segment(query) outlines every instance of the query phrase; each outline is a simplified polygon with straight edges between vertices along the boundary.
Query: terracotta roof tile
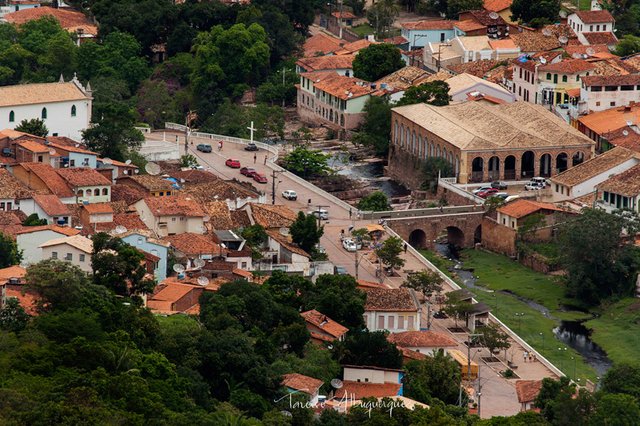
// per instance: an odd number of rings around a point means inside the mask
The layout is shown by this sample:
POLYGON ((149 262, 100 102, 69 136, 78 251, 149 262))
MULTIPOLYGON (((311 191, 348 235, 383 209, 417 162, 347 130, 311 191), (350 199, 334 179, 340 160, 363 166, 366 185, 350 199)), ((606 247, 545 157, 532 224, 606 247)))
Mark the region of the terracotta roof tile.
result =
POLYGON ((386 38, 382 41, 385 43, 396 45, 401 45, 409 42, 405 37, 401 36, 396 36, 394 37, 386 38))
POLYGON ((346 397, 351 400, 358 400, 371 397, 375 398, 396 396, 400 390, 401 386, 400 384, 390 383, 384 383, 380 384, 376 383, 370 383, 350 381, 344 381, 342 388, 336 390, 335 398, 342 399, 346 397))
POLYGON ((640 117, 640 105, 634 105, 629 108, 625 107, 619 108, 612 108, 604 111, 596 112, 581 117, 577 120, 587 128, 600 135, 622 128, 627 127, 627 120, 638 124, 640 117))
POLYGON ((291 373, 289 374, 284 374, 283 376, 282 385, 288 388, 298 391, 313 395, 317 393, 322 385, 323 385, 323 381, 315 378, 296 373, 291 373))
POLYGON ((611 132, 606 133, 605 136, 609 143, 617 147, 623 147, 631 150, 637 153, 640 153, 640 134, 633 129, 635 128, 624 127, 611 132))
POLYGON ((358 17, 352 13, 348 11, 343 11, 341 12, 333 12, 332 15, 333 16, 337 18, 348 19, 354 19, 358 17))
POLYGON ((349 43, 343 45, 341 49, 338 50, 334 53, 337 55, 347 55, 356 53, 361 50, 373 44, 378 44, 378 43, 370 41, 366 39, 360 39, 353 42, 349 43))
POLYGON ((27 198, 32 196, 33 192, 12 175, 4 168, 0 168, 0 199, 18 199, 27 198))
POLYGON ((562 212, 563 210, 550 203, 545 203, 527 200, 528 199, 516 199, 499 208, 497 212, 516 218, 521 218, 541 210, 545 210, 558 211, 562 212))
MULTIPOLYGON (((157 286, 153 293, 149 298, 147 305, 152 311, 163 312, 176 312, 174 305, 175 303, 193 291, 202 292, 202 287, 197 285, 193 285, 172 281, 167 279, 157 286)), ((193 307, 190 306, 188 309, 193 307)))
POLYGON ((598 175, 604 173, 625 162, 635 157, 637 158, 637 154, 630 150, 622 147, 616 147, 608 151, 567 170, 551 178, 552 182, 571 187, 598 175))
POLYGON ((447 68, 457 74, 467 73, 475 76, 481 78, 488 72, 492 69, 498 66, 501 62, 494 60, 481 60, 477 61, 473 61, 465 63, 453 65, 447 68))
POLYGON ((569 56, 577 53, 582 55, 587 53, 587 49, 594 53, 609 53, 609 50, 606 44, 596 44, 592 45, 568 45, 563 48, 569 56))
POLYGON ((325 33, 321 32, 306 39, 302 48, 304 57, 311 57, 319 55, 324 55, 340 49, 343 43, 343 41, 337 37, 331 36, 325 33))
POLYGON ((76 31, 78 27, 83 29, 86 34, 98 35, 97 26, 90 21, 82 12, 76 11, 69 8, 54 8, 45 6, 35 8, 31 8, 9 13, 4 15, 4 19, 8 22, 20 25, 30 21, 39 19, 45 16, 52 16, 60 23, 61 27, 69 31, 76 31))
POLYGON ((91 168, 67 168, 65 169, 59 169, 58 174, 73 188, 88 186, 110 186, 112 182, 103 175, 91 168))
POLYGON ((177 216, 198 217, 202 217, 205 215, 199 204, 192 198, 180 196, 164 196, 160 197, 148 197, 144 199, 144 202, 151 211, 151 213, 157 216, 169 216, 173 215, 177 216))
POLYGON ((266 204, 250 203, 251 214, 255 222, 256 223, 266 228, 288 228, 296 220, 297 215, 293 210, 281 205, 272 205, 266 204))
POLYGON ((640 165, 637 165, 629 169, 613 176, 607 180, 597 185, 598 191, 606 191, 625 196, 634 197, 640 194, 640 165))
POLYGON ((496 18, 492 16, 490 11, 483 9, 476 9, 478 10, 473 10, 462 13, 466 14, 470 14, 473 18, 473 19, 482 24, 486 26, 501 25, 506 25, 506 23, 500 15, 496 18))
POLYGON ((419 347, 436 348, 457 347, 458 344, 455 340, 444 334, 432 331, 405 331, 407 332, 395 333, 390 333, 387 337, 390 342, 402 347, 419 347))
POLYGON ((227 200, 231 200, 247 198, 258 198, 258 193, 250 183, 242 183, 235 181, 229 181, 218 179, 210 182, 186 183, 182 184, 182 193, 191 197, 202 203, 208 201, 227 200))
POLYGON ((542 380, 517 380, 515 384, 517 396, 520 403, 524 403, 533 402, 536 398, 541 390, 542 384, 542 380))
POLYGON ((226 202, 222 201, 214 201, 212 202, 206 202, 201 205, 203 209, 210 218, 207 226, 214 230, 227 230, 236 228, 233 223, 230 210, 226 202))
POLYGON ((5 293, 7 298, 16 298, 21 306, 25 311, 28 314, 33 316, 37 314, 36 305, 37 307, 37 297, 34 293, 28 292, 24 289, 19 290, 11 288, 6 288, 5 293))
POLYGON ((16 144, 20 147, 28 151, 35 153, 48 153, 50 149, 45 146, 45 145, 33 140, 23 140, 16 144))
POLYGON ((308 258, 312 258, 309 254, 295 244, 291 242, 290 238, 287 237, 281 234, 277 231, 267 229, 266 231, 267 235, 275 240, 282 246, 291 252, 308 258))
POLYGON ((385 83, 388 91, 397 90, 403 90, 409 87, 423 83, 430 74, 420 68, 412 66, 406 66, 386 76, 379 79, 376 83, 378 85, 385 83))
POLYGON ((26 274, 26 269, 18 265, 14 265, 0 269, 0 281, 5 281, 11 278, 23 278, 26 274))
POLYGON ((397 311, 414 312, 419 309, 419 305, 415 296, 410 289, 404 288, 392 289, 370 288, 364 288, 367 295, 365 306, 365 311, 397 311))
POLYGON ((427 359, 427 355, 424 354, 404 347, 398 347, 396 348, 402 352, 403 359, 404 358, 406 358, 412 360, 422 360, 427 359))
POLYGON ((67 216, 71 213, 67 206, 61 202, 59 198, 55 195, 49 194, 40 194, 32 196, 36 203, 46 214, 52 217, 59 216, 67 216))
POLYGON ((361 279, 360 278, 357 282, 357 286, 362 290, 369 288, 381 288, 388 289, 392 288, 389 285, 382 283, 366 281, 361 279))
POLYGON ((72 236, 64 237, 54 239, 46 242, 40 245, 41 248, 54 246, 66 244, 76 248, 88 254, 91 254, 93 250, 93 244, 92 240, 88 238, 81 235, 76 235, 72 236))
POLYGON ((140 218, 137 213, 117 213, 113 215, 113 221, 109 223, 98 223, 96 229, 99 231, 110 231, 114 230, 118 226, 124 226, 127 230, 131 231, 142 230, 148 230, 148 228, 140 218))
POLYGON ((233 229, 246 227, 251 226, 251 221, 248 212, 244 210, 235 210, 230 212, 231 219, 232 221, 233 229))
POLYGON ((113 213, 113 209, 110 203, 90 203, 92 204, 88 204, 82 205, 82 208, 86 210, 89 214, 98 214, 113 213))
POLYGON ((19 210, 15 210, 11 211, 0 211, 0 232, 5 235, 9 236, 15 240, 16 233, 26 228, 27 227, 22 226, 22 222, 26 219, 26 214, 19 210))
POLYGON ((351 69, 353 60, 355 59, 355 55, 335 55, 331 56, 325 56, 306 58, 299 59, 296 63, 307 71, 333 70, 340 69, 351 69))
POLYGON ((478 30, 485 28, 486 28, 486 26, 474 20, 468 19, 470 20, 465 20, 454 23, 454 26, 460 30, 464 32, 468 32, 478 30))
POLYGON ((544 36, 541 32, 533 31, 524 31, 521 33, 514 33, 510 35, 516 46, 520 47, 521 51, 527 53, 552 50, 561 47, 561 44, 555 35, 544 36))
POLYGON ((65 83, 38 83, 14 85, 0 87, 0 107, 19 105, 37 104, 68 101, 76 100, 80 101, 88 98, 72 81, 65 83))
POLYGON ((326 78, 314 83, 314 87, 318 90, 321 90, 343 100, 347 100, 372 94, 375 90, 372 88, 370 83, 353 77, 348 77, 337 74, 330 77, 326 78))
POLYGON ((305 321, 321 329, 328 334, 332 335, 335 339, 339 339, 342 336, 347 332, 348 332, 348 328, 343 326, 320 312, 315 310, 311 310, 301 313, 301 315, 305 320, 305 321))
POLYGON ((558 62, 549 64, 541 65, 538 68, 540 72, 547 72, 570 73, 578 73, 594 69, 594 65, 593 64, 582 59, 568 59, 558 62))
POLYGON ((35 175, 44 182, 50 192, 60 197, 71 197, 74 195, 72 191, 55 169, 48 164, 40 163, 22 163, 17 167, 21 167, 35 175))
POLYGON ((617 37, 611 32, 587 32, 582 34, 589 44, 598 44, 613 45, 617 43, 618 41, 617 37))
POLYGON ((131 205, 145 197, 146 193, 141 189, 131 185, 120 184, 116 184, 111 187, 111 198, 112 202, 124 201, 127 205, 131 205))
POLYGON ((44 225, 40 226, 33 226, 25 227, 20 231, 16 233, 18 235, 25 234, 47 230, 48 230, 68 236, 78 235, 80 232, 79 230, 69 227, 63 227, 55 225, 44 225))
POLYGON ((581 78, 583 85, 587 87, 592 86, 608 86, 631 85, 640 85, 640 75, 636 74, 630 74, 626 75, 600 76, 586 76, 581 78))
POLYGON ((420 21, 404 22, 400 24, 402 28, 413 30, 452 30, 454 25, 458 24, 456 21, 446 20, 422 20, 420 21))
POLYGON ((498 12, 502 11, 511 7, 513 0, 484 0, 483 6, 486 10, 494 12, 498 12))
POLYGON ((614 19, 610 12, 606 10, 591 10, 587 11, 578 11, 574 13, 581 19, 583 23, 587 24, 606 23, 610 23, 614 22, 614 19))
POLYGON ((171 182, 159 176, 147 175, 134 175, 128 176, 128 175, 117 178, 117 183, 126 185, 131 181, 150 192, 163 191, 170 191, 174 190, 171 182))
POLYGON ((208 237, 203 235, 191 233, 183 233, 168 236, 163 238, 163 240, 168 242, 176 249, 189 257, 203 255, 209 255, 220 254, 224 251, 219 245, 215 243, 208 237))

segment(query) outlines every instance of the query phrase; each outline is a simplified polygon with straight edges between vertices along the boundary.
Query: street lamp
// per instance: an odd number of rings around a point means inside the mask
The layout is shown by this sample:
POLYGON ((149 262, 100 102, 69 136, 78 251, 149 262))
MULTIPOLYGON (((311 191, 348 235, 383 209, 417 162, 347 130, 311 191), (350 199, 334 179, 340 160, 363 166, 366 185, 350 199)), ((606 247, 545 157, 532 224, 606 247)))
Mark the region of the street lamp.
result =
POLYGON ((571 358, 574 362, 573 365, 574 367, 573 372, 573 376, 575 380, 576 374, 576 366, 577 360, 576 358, 572 356, 571 358))
POLYGON ((560 351, 560 370, 563 370, 563 357, 562 353, 563 349, 565 352, 567 349, 566 347, 562 348, 560 348, 559 346, 558 351, 560 351))
POLYGON ((521 330, 521 323, 522 317, 526 314, 522 313, 515 313, 516 318, 517 316, 518 322, 518 334, 520 334, 521 330))
POLYGON ((545 344, 544 335, 541 331, 539 334, 541 336, 542 340, 542 347, 543 351, 545 348, 545 344))

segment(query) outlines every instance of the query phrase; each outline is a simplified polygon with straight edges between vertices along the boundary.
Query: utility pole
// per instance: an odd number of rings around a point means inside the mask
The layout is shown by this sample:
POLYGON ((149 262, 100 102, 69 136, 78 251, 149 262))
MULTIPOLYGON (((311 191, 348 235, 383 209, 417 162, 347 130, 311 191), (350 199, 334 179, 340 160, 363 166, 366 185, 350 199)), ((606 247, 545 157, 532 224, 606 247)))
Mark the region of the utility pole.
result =
POLYGON ((482 391, 481 374, 481 370, 479 365, 478 374, 478 389, 477 393, 478 413, 477 412, 479 418, 481 415, 481 401, 482 391))
MULTIPOLYGON (((467 355, 467 379, 470 383, 471 381, 471 349, 472 341, 474 337, 483 336, 483 334, 479 333, 481 334, 469 334, 468 338, 467 347, 468 352, 467 355)), ((458 402, 461 407, 462 405, 462 382, 459 391, 459 398, 458 402)))
MULTIPOLYGON (((286 67, 283 66, 282 73, 283 74, 282 78, 283 90, 282 107, 284 110, 285 106, 285 95, 284 97, 285 85, 286 85, 285 80, 286 67)), ((253 122, 252 125, 251 127, 253 127, 253 122)))
POLYGON ((319 229, 321 225, 321 217, 320 212, 322 208, 328 208, 331 206, 325 205, 317 205, 316 208, 315 212, 317 212, 317 223, 319 229))
POLYGON ((339 38, 342 39, 343 35, 342 15, 343 13, 343 2, 342 0, 338 0, 339 2, 339 16, 338 20, 339 28, 339 38))
POLYGON ((272 173, 272 205, 275 205, 276 189, 276 180, 279 173, 283 173, 280 171, 273 170, 272 173))

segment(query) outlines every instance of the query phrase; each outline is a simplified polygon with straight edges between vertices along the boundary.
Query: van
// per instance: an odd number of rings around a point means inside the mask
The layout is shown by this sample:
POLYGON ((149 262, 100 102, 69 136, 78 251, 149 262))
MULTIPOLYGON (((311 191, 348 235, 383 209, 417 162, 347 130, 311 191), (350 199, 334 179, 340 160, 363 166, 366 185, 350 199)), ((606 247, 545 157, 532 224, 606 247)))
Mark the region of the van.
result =
POLYGON ((328 220, 329 218, 328 211, 324 209, 319 209, 317 210, 316 210, 308 212, 308 214, 313 215, 321 219, 322 220, 328 220))
POLYGON ((541 177, 534 177, 529 181, 532 183, 534 183, 544 188, 547 184, 547 180, 545 178, 541 177))

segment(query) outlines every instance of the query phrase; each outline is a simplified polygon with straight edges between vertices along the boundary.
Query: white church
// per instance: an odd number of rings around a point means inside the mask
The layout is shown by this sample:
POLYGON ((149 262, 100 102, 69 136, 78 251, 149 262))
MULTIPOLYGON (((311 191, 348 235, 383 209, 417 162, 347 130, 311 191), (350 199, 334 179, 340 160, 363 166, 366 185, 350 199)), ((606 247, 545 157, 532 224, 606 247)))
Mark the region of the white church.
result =
POLYGON ((64 82, 61 77, 60 82, 27 84, 0 87, 0 129, 14 129, 22 120, 38 118, 43 120, 51 136, 68 137, 77 141, 82 141, 82 131, 89 127, 92 109, 92 95, 90 85, 85 88, 75 77, 70 82, 64 82))

